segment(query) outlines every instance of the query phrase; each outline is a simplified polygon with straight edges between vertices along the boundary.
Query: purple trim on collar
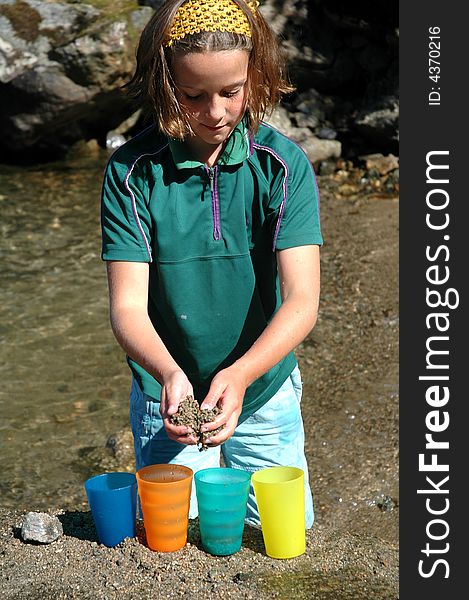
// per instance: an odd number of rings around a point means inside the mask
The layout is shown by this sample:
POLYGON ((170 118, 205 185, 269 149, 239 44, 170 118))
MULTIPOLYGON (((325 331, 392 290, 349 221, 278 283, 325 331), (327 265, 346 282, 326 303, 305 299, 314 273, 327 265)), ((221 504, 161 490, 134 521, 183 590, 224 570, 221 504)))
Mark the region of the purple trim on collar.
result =
POLYGON ((124 185, 128 192, 131 198, 132 210, 138 228, 143 239, 150 262, 152 262, 152 256, 150 244, 146 236, 144 231, 138 214, 135 195, 130 188, 129 183, 129 179, 136 164, 142 157, 147 156, 152 156, 159 153, 169 145, 167 142, 166 144, 154 152, 150 152, 144 153, 138 156, 133 162, 129 168, 126 175, 124 179, 124 185))
POLYGON ((218 164, 211 168, 206 165, 204 165, 205 170, 209 179, 211 192, 212 222, 213 220, 213 236, 216 241, 221 240, 221 223, 219 199, 218 188, 218 164))
POLYGON ((215 223, 214 240, 221 240, 221 224, 220 207, 220 203, 218 189, 218 168, 216 165, 214 168, 214 189, 215 211, 215 223))
POLYGON ((286 203, 288 196, 288 181, 289 171, 287 163, 281 158, 279 154, 269 147, 254 143, 253 146, 255 148, 267 151, 279 161, 284 169, 285 174, 284 175, 282 187, 283 187, 283 199, 280 207, 274 234, 273 241, 272 251, 276 250, 277 239, 279 232, 285 208, 286 203))
POLYGON ((294 140, 279 130, 268 123, 262 121, 261 124, 266 127, 275 131, 285 138, 289 140, 297 146, 307 158, 311 167, 312 172, 318 199, 318 215, 320 220, 320 193, 316 175, 314 168, 308 155, 302 146, 294 140))
POLYGON ((254 152, 254 137, 251 131, 249 129, 248 133, 249 147, 249 152, 251 156, 254 152))

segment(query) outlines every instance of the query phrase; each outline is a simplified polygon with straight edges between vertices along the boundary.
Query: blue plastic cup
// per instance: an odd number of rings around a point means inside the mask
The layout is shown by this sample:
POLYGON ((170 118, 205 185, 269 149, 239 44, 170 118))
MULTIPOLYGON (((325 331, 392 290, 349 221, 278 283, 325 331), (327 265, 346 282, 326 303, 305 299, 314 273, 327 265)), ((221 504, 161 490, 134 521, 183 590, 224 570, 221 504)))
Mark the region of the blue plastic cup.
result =
POLYGON ((251 476, 248 472, 236 469, 223 467, 221 468, 210 468, 199 471, 194 475, 199 514, 199 525, 202 545, 206 551, 213 555, 222 556, 233 554, 241 549, 251 476))
POLYGON ((84 484, 99 540, 103 544, 109 547, 114 547, 127 537, 135 537, 136 531, 137 482, 134 474, 123 472, 114 472, 98 475, 90 478, 84 484))

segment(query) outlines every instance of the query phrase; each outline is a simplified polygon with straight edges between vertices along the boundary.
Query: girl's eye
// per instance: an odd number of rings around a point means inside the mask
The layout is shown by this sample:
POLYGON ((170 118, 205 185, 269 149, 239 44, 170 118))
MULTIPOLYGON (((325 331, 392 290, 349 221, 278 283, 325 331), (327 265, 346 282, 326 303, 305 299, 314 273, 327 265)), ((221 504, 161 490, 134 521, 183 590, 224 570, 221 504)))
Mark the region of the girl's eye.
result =
POLYGON ((188 100, 195 101, 201 98, 203 96, 200 94, 193 96, 192 96, 186 93, 185 95, 188 100))
MULTIPOLYGON (((201 94, 191 95, 186 92, 184 92, 184 94, 185 98, 189 101, 194 101, 192 102, 198 101, 202 99, 203 95, 201 92, 201 94)), ((221 94, 223 97, 230 98, 237 96, 240 92, 240 89, 235 89, 237 90, 222 92, 221 94)))

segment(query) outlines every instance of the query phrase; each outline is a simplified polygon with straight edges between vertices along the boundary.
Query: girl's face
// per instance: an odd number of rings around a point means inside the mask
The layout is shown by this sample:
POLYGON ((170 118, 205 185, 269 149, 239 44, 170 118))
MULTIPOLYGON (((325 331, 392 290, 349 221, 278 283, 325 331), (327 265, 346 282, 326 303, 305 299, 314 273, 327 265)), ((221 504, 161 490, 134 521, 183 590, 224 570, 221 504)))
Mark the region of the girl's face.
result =
POLYGON ((191 53, 174 57, 172 68, 178 101, 186 112, 190 125, 196 137, 194 141, 198 148, 211 154, 221 151, 224 143, 243 116, 246 103, 249 54, 243 50, 232 50, 197 53, 191 53))

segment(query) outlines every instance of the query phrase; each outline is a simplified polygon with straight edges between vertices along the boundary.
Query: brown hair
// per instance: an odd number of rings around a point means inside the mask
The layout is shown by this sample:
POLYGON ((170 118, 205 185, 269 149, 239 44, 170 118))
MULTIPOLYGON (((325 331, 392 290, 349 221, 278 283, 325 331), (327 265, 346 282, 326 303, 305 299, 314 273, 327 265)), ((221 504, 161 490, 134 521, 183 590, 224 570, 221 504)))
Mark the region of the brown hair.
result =
POLYGON ((181 53, 232 50, 244 50, 249 53, 246 113, 247 123, 252 132, 256 132, 263 117, 274 109, 283 94, 294 90, 284 75, 284 61, 275 35, 258 10, 254 16, 243 0, 233 0, 242 10, 250 23, 251 37, 235 33, 218 31, 193 34, 166 46, 165 42, 178 8, 187 0, 166 0, 162 7, 156 10, 142 32, 137 50, 137 65, 132 79, 124 86, 131 97, 137 100, 147 114, 152 116, 159 129, 168 136, 182 140, 192 133, 190 126, 176 97, 174 84, 171 73, 171 63, 174 56, 181 53))

